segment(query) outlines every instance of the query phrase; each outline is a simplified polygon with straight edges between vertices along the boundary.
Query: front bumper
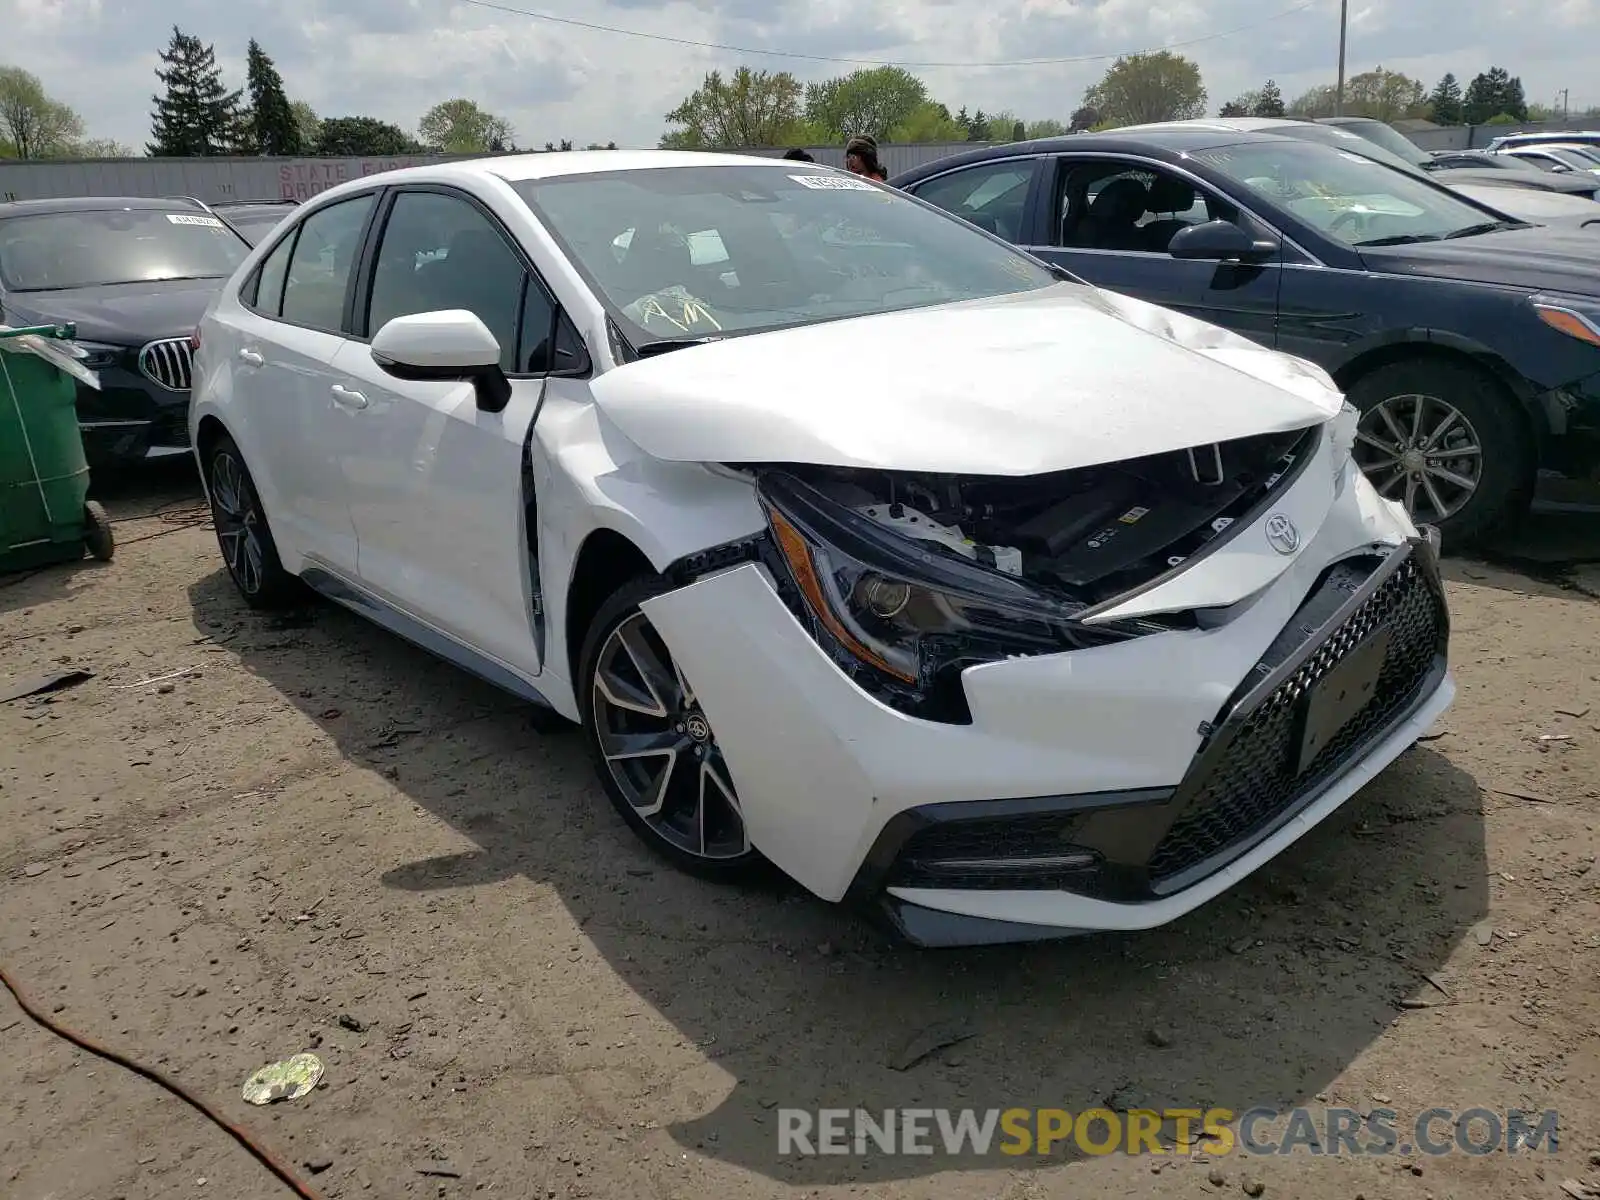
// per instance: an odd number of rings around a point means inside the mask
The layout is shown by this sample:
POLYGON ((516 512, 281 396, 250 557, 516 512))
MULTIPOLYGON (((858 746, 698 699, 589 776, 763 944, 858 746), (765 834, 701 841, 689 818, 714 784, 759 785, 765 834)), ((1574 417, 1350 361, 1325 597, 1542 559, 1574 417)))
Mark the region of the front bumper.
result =
POLYGON ((188 422, 189 392, 165 390, 142 376, 136 369, 120 363, 114 366, 97 368, 101 384, 100 391, 79 384, 77 398, 78 419, 90 469, 191 454, 188 422))
POLYGON ((987 663, 962 675, 973 721, 962 726, 920 720, 884 706, 844 676, 785 607, 763 567, 746 563, 645 602, 645 611, 673 649, 714 728, 728 762, 753 844, 823 899, 885 901, 909 938, 929 942, 1006 940, 1158 925, 1204 902, 1270 858, 1347 798, 1411 743, 1452 700, 1445 659, 1448 619, 1433 551, 1422 536, 1411 538, 1367 488, 1335 504, 1317 535, 1269 586, 1243 599, 1210 629, 1178 630, 1069 653, 987 663), (1344 704, 1328 703, 1328 691, 1351 693, 1344 704), (1331 677, 1314 707, 1309 695, 1331 677), (979 934, 974 921, 998 922, 979 934))

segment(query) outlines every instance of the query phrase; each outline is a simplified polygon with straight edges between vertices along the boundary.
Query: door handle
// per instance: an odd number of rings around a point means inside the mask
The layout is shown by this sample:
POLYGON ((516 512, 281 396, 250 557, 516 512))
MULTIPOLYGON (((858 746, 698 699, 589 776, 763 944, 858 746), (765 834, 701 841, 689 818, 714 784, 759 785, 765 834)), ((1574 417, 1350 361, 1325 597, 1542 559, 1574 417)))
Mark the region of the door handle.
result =
POLYGON ((363 393, 349 389, 337 384, 332 386, 331 391, 334 401, 346 407, 357 409, 365 409, 368 405, 368 399, 363 393))
POLYGON ((262 355, 251 349, 240 349, 237 356, 240 362, 252 367, 262 367, 265 361, 262 355))

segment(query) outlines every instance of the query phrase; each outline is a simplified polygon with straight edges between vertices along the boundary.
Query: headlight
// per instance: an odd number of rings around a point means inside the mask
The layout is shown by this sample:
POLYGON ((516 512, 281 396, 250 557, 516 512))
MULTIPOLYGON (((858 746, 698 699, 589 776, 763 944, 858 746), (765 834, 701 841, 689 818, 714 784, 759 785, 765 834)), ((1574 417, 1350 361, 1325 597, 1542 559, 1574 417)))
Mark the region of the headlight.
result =
POLYGON ((1536 313, 1545 324, 1558 331, 1596 346, 1600 346, 1600 307, 1591 302, 1554 296, 1543 295, 1532 297, 1530 301, 1536 313))
POLYGON ((84 366, 92 370, 99 370, 116 365, 125 353, 127 348, 113 345, 82 341, 75 341, 73 344, 84 352, 85 356, 81 360, 84 366))
POLYGON ((900 707, 916 710, 919 699, 956 698, 959 673, 964 667, 1007 657, 1056 652, 1123 639, 1148 629, 1077 626, 1073 618, 1086 607, 1054 599, 1022 580, 926 548, 832 502, 792 475, 764 473, 759 490, 778 551, 819 639, 848 672, 863 667, 894 693, 900 707))

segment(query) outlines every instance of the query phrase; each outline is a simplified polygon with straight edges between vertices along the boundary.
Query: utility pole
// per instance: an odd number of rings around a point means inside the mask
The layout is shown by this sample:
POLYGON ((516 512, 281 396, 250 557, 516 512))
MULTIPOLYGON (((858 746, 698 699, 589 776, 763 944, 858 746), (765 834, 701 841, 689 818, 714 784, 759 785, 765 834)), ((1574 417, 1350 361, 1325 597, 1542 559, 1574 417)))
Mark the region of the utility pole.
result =
POLYGON ((1344 115, 1344 99, 1348 0, 1340 0, 1340 19, 1338 65, 1335 106, 1335 115, 1340 116, 1344 115))
POLYGON ((1560 93, 1562 97, 1562 120, 1565 125, 1569 120, 1569 89, 1563 88, 1560 93))

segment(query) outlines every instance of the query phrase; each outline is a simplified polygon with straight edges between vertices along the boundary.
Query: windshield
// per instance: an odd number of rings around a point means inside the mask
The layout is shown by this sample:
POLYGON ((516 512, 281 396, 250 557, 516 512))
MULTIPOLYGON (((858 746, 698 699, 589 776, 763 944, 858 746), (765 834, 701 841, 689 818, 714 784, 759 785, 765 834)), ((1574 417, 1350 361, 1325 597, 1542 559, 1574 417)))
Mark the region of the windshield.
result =
POLYGON ((1379 121, 1363 122, 1328 126, 1357 136, 1388 151, 1395 156, 1415 166, 1426 167, 1432 157, 1404 135, 1388 124, 1379 121))
POLYGON ((637 349, 650 342, 753 332, 844 317, 991 297, 1047 287, 1060 281, 1041 265, 966 224, 888 188, 826 169, 787 164, 781 169, 765 166, 706 166, 617 171, 522 182, 515 187, 570 257, 637 349))
POLYGON ((1394 168, 1416 174, 1420 173, 1419 161, 1400 157, 1381 145, 1344 128, 1312 123, 1299 123, 1272 128, 1267 132, 1284 135, 1354 153, 1394 168))
POLYGON ((246 244, 213 215, 152 209, 121 209, 65 212, 14 217, 0 221, 0 279, 12 291, 63 290, 117 284, 191 278, 221 278, 229 276, 249 252, 246 244))
POLYGON ((1276 140, 1245 143, 1194 152, 1193 157, 1333 240, 1351 246, 1434 240, 1479 231, 1493 217, 1414 172, 1391 169, 1363 155, 1295 141, 1276 140))
POLYGON ((272 230, 285 218, 289 210, 285 209, 219 209, 220 215, 253 245, 257 244, 264 235, 272 230))
POLYGON ((1591 160, 1581 152, 1572 148, 1541 147, 1540 151, 1575 171, 1588 171, 1593 169, 1597 166, 1596 162, 1591 160))
POLYGON ((1600 147, 1581 145, 1562 146, 1561 148, 1564 152, 1577 156, 1588 161, 1591 166, 1600 165, 1600 147))

